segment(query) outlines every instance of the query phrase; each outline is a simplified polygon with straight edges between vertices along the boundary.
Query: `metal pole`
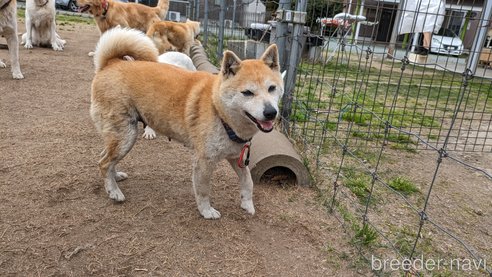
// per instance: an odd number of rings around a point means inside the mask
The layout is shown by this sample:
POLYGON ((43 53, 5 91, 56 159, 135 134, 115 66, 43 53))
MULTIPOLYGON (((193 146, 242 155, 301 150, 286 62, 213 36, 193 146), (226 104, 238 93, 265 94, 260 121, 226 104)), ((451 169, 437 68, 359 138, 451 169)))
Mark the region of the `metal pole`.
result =
POLYGON ((481 18, 480 23, 479 29, 470 52, 470 57, 467 63, 467 69, 469 69, 474 76, 476 71, 481 50, 485 42, 489 24, 485 24, 489 22, 492 17, 492 0, 485 0, 484 7, 481 18))
MULTIPOLYGON (((355 37, 353 43, 357 44, 357 40, 358 42, 359 35, 361 24, 359 21, 356 26, 355 35, 355 37)), ((359 13, 358 15, 362 16, 364 12, 365 0, 362 0, 360 7, 359 13)))
POLYGON ((194 20, 197 21, 198 21, 199 17, 199 12, 200 4, 199 0, 195 0, 194 3, 195 11, 194 20))
POLYGON ((204 47, 207 47, 208 37, 208 25, 209 7, 209 0, 205 0, 204 3, 204 18, 203 22, 204 28, 204 36, 203 43, 204 47))
POLYGON ((217 56, 218 60, 222 60, 223 51, 224 35, 225 15, 225 8, 226 10, 225 0, 220 0, 220 4, 219 23, 219 32, 218 37, 217 56))
MULTIPOLYGON (((289 133, 289 123, 292 110, 293 95, 295 88, 295 81, 297 68, 301 54, 302 48, 302 38, 303 34, 304 24, 295 23, 293 28, 291 49, 290 54, 288 61, 287 74, 285 83, 284 94, 282 98, 282 125, 284 133, 289 133)), ((300 0, 297 4, 296 10, 300 12, 306 11, 307 5, 307 0, 300 0)))
MULTIPOLYGON (((284 70, 286 66, 286 57, 287 41, 288 27, 288 23, 286 22, 277 22, 276 26, 275 37, 275 41, 278 47, 279 53, 279 61, 281 70, 284 70)), ((278 9, 281 10, 290 10, 290 5, 291 1, 289 0, 280 0, 278 9)))
POLYGON ((405 6, 404 4, 405 0, 400 0, 400 2, 397 6, 396 18, 395 19, 394 25, 391 36, 390 41, 388 48, 388 53, 387 57, 391 59, 394 55, 394 51, 396 46, 396 42, 398 35, 399 28, 402 16, 402 10, 405 6))
MULTIPOLYGON (((233 30, 234 29, 234 25, 236 16, 236 12, 237 0, 234 0, 233 3, 233 13, 232 18, 231 29, 233 30)), ((232 30, 231 32, 232 34, 232 30)))

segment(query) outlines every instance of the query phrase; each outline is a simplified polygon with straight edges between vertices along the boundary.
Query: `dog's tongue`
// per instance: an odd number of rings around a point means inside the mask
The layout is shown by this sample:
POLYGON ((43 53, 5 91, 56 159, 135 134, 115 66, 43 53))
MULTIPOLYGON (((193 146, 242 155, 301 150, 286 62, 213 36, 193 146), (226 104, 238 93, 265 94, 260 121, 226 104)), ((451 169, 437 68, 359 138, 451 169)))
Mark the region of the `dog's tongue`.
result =
POLYGON ((273 120, 271 121, 259 121, 258 119, 258 122, 261 126, 263 130, 267 131, 271 131, 269 130, 273 129, 274 122, 273 120))

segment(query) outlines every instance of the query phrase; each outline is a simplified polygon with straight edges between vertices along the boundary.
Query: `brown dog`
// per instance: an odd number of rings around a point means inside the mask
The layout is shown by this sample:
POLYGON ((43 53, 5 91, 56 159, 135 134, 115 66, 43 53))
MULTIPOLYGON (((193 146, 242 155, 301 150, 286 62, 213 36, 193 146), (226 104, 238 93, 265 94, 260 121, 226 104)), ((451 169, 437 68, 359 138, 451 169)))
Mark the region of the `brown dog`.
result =
POLYGON ((163 21, 152 24, 146 34, 153 40, 161 54, 168 51, 173 50, 187 54, 189 56, 191 47, 194 42, 195 37, 200 33, 200 24, 201 23, 189 20, 184 23, 167 21, 163 21))
MULTIPOLYGON (((116 165, 130 151, 137 139, 138 120, 144 122, 160 133, 193 148, 193 174, 192 181, 198 210, 205 219, 219 219, 220 213, 210 204, 211 178, 215 167, 222 159, 227 159, 239 177, 240 185, 241 207, 249 214, 255 214, 253 199, 253 182, 248 168, 243 161, 245 149, 249 148, 249 141, 258 131, 269 132, 273 130, 275 119, 278 113, 278 103, 283 93, 283 82, 279 69, 278 51, 276 45, 271 45, 258 60, 241 60, 229 50, 224 53, 220 75, 214 75, 204 72, 192 72, 170 65, 157 63, 158 52, 152 40, 137 30, 113 28, 102 35, 96 49, 95 60, 96 74, 92 83, 91 116, 96 127, 104 139, 105 147, 99 165, 109 197, 117 202, 124 201, 125 197, 117 183, 127 178, 128 174, 116 170, 116 165), (126 56, 132 57, 133 62, 122 58, 126 56)), ((275 147, 274 140, 271 147, 275 147)))
POLYGON ((169 7, 169 0, 159 0, 159 1, 156 7, 150 7, 142 4, 132 3, 125 3, 109 0, 77 0, 81 12, 88 12, 93 15, 101 33, 103 33, 107 30, 119 25, 123 27, 128 27, 140 30, 141 31, 146 32, 153 23, 158 22, 166 17, 169 7))

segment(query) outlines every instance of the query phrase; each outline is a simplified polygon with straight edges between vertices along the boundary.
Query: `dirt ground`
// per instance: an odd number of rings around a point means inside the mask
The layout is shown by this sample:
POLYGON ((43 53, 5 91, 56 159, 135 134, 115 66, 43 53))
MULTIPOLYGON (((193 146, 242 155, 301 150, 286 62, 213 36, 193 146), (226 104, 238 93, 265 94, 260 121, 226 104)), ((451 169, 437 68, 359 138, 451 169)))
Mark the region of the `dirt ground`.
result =
POLYGON ((238 179, 226 163, 219 164, 213 179, 213 204, 222 214, 222 219, 213 221, 202 219, 198 213, 191 188, 190 150, 161 136, 151 142, 141 138, 120 166, 131 177, 120 184, 128 201, 117 205, 108 199, 96 165, 103 144, 89 117, 90 85, 94 75, 92 61, 86 54, 94 48, 99 36, 95 26, 74 25, 58 29, 61 37, 67 40, 66 50, 62 52, 39 48, 28 50, 20 47, 20 59, 24 80, 11 80, 7 49, 0 49, 0 58, 7 60, 8 68, 0 70, 0 148, 2 156, 0 166, 0 276, 212 276, 352 276, 361 274, 354 251, 338 222, 327 214, 316 198, 316 192, 308 188, 283 187, 275 183, 263 183, 256 186, 254 195, 257 212, 255 216, 247 216, 239 206, 238 179))

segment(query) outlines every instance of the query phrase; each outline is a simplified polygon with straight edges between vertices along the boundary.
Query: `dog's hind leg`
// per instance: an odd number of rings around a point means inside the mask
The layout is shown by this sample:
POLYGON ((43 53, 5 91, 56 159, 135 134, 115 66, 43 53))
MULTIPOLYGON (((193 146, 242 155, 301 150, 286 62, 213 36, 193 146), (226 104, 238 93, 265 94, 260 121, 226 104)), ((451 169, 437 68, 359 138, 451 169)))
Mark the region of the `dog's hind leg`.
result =
POLYGON ((227 159, 231 166, 237 174, 240 180, 240 189, 241 203, 241 207, 245 210, 250 214, 254 215, 255 210, 252 198, 253 196, 253 182, 251 176, 250 171, 248 167, 240 168, 237 164, 237 159, 227 159))
POLYGON ((210 181, 211 177, 214 167, 214 163, 204 158, 195 157, 193 163, 193 188, 198 209, 202 216, 206 219, 217 219, 221 217, 220 212, 211 207, 210 202, 210 181))
POLYGON ((116 182, 126 179, 129 176, 123 172, 117 172, 115 168, 116 164, 131 150, 137 138, 137 120, 131 120, 123 126, 118 127, 117 130, 108 131, 104 136, 106 143, 106 147, 103 151, 103 156, 99 163, 100 170, 104 180, 106 190, 109 195, 110 199, 120 202, 126 200, 116 182))

